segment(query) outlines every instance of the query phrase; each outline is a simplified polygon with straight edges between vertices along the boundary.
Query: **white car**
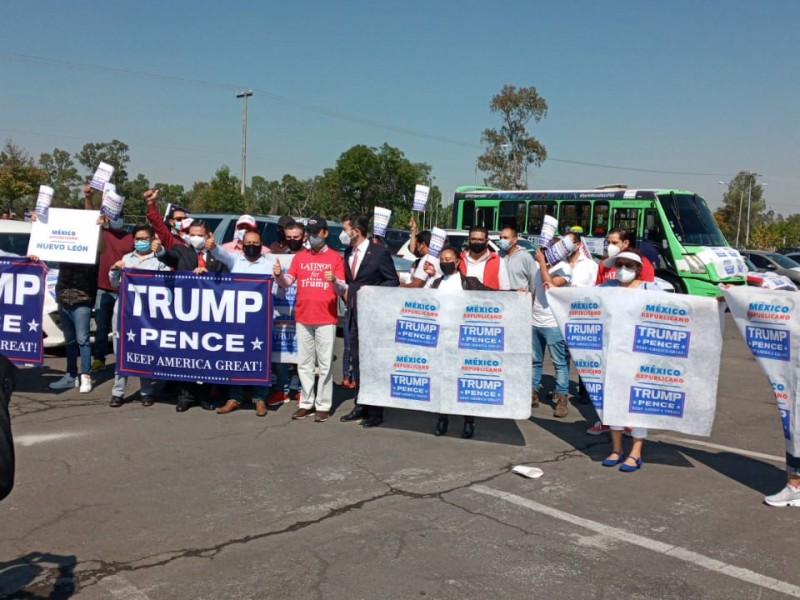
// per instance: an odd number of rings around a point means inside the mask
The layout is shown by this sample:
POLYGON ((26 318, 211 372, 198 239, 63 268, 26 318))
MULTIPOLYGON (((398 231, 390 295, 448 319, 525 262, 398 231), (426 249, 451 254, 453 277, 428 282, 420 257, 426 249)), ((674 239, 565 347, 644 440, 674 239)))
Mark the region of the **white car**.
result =
MULTIPOLYGON (((50 348, 63 346, 65 341, 63 333, 58 324, 60 322, 57 303, 55 297, 55 287, 58 276, 58 266, 51 263, 46 276, 46 289, 44 301, 44 312, 42 321, 43 341, 44 348, 50 348)), ((27 252, 31 228, 31 223, 11 220, 0 220, 0 249, 6 252, 25 256, 27 252)))

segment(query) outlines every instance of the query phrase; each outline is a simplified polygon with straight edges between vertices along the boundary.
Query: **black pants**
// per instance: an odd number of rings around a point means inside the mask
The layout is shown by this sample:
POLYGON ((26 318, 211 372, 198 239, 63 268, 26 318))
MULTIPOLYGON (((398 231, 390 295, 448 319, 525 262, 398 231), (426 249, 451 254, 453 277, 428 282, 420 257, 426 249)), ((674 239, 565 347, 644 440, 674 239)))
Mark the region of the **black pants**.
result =
POLYGON ((0 501, 8 496, 13 488, 15 475, 15 458, 12 434, 10 422, 9 405, 16 378, 16 367, 5 357, 0 354, 0 501))

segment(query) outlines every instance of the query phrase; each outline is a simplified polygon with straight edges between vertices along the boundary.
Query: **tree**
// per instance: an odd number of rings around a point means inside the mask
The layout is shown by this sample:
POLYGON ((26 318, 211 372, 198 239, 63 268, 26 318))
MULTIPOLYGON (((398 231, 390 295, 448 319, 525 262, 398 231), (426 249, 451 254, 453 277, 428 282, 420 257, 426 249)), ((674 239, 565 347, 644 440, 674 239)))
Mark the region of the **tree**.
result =
POLYGON ((540 166, 547 157, 546 148, 527 132, 527 126, 532 119, 537 123, 546 116, 548 108, 545 99, 539 96, 535 87, 519 88, 507 84, 502 88, 501 92, 493 97, 490 106, 491 113, 500 115, 502 124, 499 129, 486 129, 482 132, 481 141, 487 146, 485 152, 477 160, 476 167, 488 175, 484 179, 484 184, 505 189, 522 189, 528 187, 528 168, 532 165, 540 166))
POLYGON ((239 179, 232 174, 228 166, 221 166, 209 183, 196 183, 192 193, 191 210, 199 212, 217 212, 244 213, 245 201, 240 192, 240 186, 239 179))
POLYGON ((727 239, 737 246, 747 243, 747 232, 752 231, 758 226, 771 220, 771 215, 767 211, 766 203, 763 199, 763 187, 757 183, 757 174, 746 171, 740 171, 728 184, 728 189, 724 195, 722 206, 715 211, 714 216, 727 239))
POLYGON ((45 172, 45 177, 43 182, 52 187, 55 192, 52 206, 72 206, 78 204, 82 179, 68 151, 55 148, 52 153, 41 153, 39 160, 39 164, 45 172))
POLYGON ((117 193, 125 197, 124 209, 125 221, 146 223, 146 204, 143 198, 143 193, 151 187, 148 178, 140 172, 135 179, 126 181, 117 187, 117 193))
POLYGON ((89 174, 89 178, 93 175, 100 162, 105 162, 113 166, 115 170, 111 181, 118 186, 124 183, 128 180, 127 166, 130 160, 128 153, 129 149, 128 145, 115 139, 109 142, 89 143, 85 144, 80 152, 76 153, 75 157, 81 165, 85 167, 89 174))
POLYGON ((43 169, 36 166, 33 159, 26 151, 15 144, 11 140, 7 140, 0 154, 0 203, 6 206, 9 210, 13 212, 15 202, 33 195, 38 191, 38 187, 45 179, 46 175, 43 169))

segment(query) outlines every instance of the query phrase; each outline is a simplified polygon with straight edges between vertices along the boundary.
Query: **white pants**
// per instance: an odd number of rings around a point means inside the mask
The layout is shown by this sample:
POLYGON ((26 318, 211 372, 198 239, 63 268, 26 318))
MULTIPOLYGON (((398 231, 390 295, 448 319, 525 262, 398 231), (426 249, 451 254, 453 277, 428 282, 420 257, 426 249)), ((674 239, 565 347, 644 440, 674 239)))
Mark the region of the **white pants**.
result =
MULTIPOLYGON (((631 436, 636 439, 647 439, 648 435, 648 428, 633 427, 631 430, 631 436)), ((625 429, 621 426, 611 426, 610 429, 616 431, 622 431, 625 429)))
POLYGON ((301 385, 301 396, 298 407, 308 409, 315 408, 320 411, 330 411, 332 404, 333 389, 332 372, 333 353, 336 334, 336 325, 304 325, 297 322, 296 329, 298 352, 298 373, 301 385), (315 373, 315 366, 319 366, 319 382, 317 388, 318 394, 314 393, 315 373))

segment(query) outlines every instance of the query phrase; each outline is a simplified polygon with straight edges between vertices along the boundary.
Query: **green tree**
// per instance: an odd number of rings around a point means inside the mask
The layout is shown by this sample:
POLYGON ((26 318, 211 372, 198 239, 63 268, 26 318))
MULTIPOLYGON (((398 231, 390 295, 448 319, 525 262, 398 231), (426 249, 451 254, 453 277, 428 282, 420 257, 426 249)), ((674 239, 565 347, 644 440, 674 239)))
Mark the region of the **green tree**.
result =
POLYGON ((76 153, 75 158, 87 171, 90 179, 100 162, 105 162, 113 166, 115 170, 112 178, 112 182, 119 186, 128 180, 127 166, 130 160, 128 153, 129 149, 128 145, 115 139, 109 142, 89 143, 84 145, 80 152, 76 153))
POLYGON ((140 173, 134 179, 126 181, 117 187, 117 193, 125 197, 124 210, 125 218, 126 222, 146 223, 146 204, 143 198, 143 193, 151 187, 148 178, 144 175, 140 173))
POLYGON ((757 181, 758 174, 746 171, 740 171, 728 184, 728 188, 723 197, 723 205, 715 211, 714 216, 727 239, 736 246, 747 244, 747 231, 753 232, 759 225, 767 223, 771 220, 771 212, 767 211, 766 203, 763 197, 763 188, 757 181))
POLYGON ((255 214, 281 214, 279 207, 280 182, 268 180, 260 176, 253 176, 251 179, 251 184, 246 193, 246 197, 249 209, 255 214))
POLYGON ((238 178, 232 174, 228 166, 222 166, 208 183, 196 183, 192 193, 191 210, 198 212, 219 212, 244 213, 245 201, 240 192, 240 183, 238 178))
POLYGON ((190 193, 186 191, 183 185, 179 184, 157 183, 152 187, 159 190, 159 202, 165 206, 168 203, 176 204, 182 206, 187 206, 191 200, 190 193))
POLYGON ((517 87, 507 84, 502 88, 501 92, 493 97, 490 104, 491 113, 501 116, 501 125, 499 129, 485 129, 482 133, 481 140, 486 146, 486 152, 477 158, 476 168, 485 173, 484 184, 503 189, 522 189, 528 187, 528 170, 531 165, 541 166, 547 156, 546 149, 539 141, 528 133, 527 127, 532 119, 537 123, 546 116, 548 107, 544 98, 540 97, 535 87, 517 87))
POLYGON ((43 169, 36 166, 32 157, 23 149, 15 144, 9 138, 0 152, 0 204, 12 211, 19 200, 30 199, 31 207, 33 203, 33 197, 37 192, 39 186, 45 181, 46 175, 43 169))
POLYGON ((53 206, 73 206, 79 203, 81 194, 81 187, 82 179, 68 151, 56 148, 51 153, 41 153, 39 160, 39 164, 45 173, 44 182, 55 190, 53 206))

